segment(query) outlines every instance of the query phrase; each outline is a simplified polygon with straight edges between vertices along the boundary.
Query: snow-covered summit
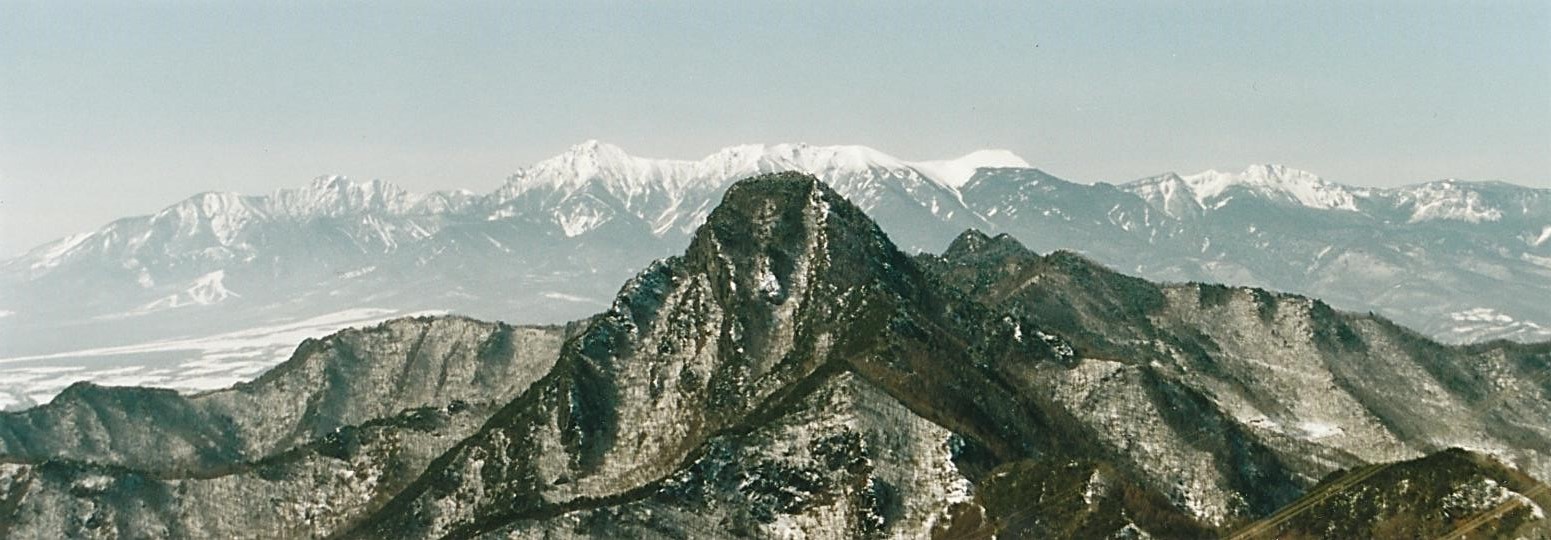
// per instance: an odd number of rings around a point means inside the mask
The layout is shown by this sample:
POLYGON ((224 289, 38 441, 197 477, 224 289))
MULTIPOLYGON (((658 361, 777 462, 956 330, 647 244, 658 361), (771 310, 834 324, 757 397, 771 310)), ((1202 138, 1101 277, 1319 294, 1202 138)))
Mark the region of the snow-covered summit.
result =
POLYGON ((720 185, 739 178, 769 172, 798 171, 829 179, 869 172, 913 173, 943 187, 952 189, 961 186, 981 167, 1028 167, 1027 161, 1006 150, 980 150, 955 159, 914 162, 901 159, 869 147, 857 145, 824 146, 799 143, 738 145, 721 149, 699 160, 660 159, 632 156, 616 145, 590 140, 573 146, 562 154, 539 162, 512 175, 496 198, 505 199, 539 187, 571 189, 599 180, 612 191, 627 195, 634 195, 654 190, 676 191, 688 188, 720 185))
POLYGON ((968 182, 979 168, 1031 168, 1030 164, 1022 158, 1008 150, 998 149, 987 149, 972 152, 956 159, 946 160, 915 162, 913 166, 942 183, 955 188, 961 187, 968 182))
POLYGON ((832 175, 844 172, 856 172, 871 169, 901 169, 908 166, 904 161, 866 146, 855 145, 817 146, 804 143, 790 144, 760 145, 744 145, 727 148, 714 153, 700 161, 698 169, 705 174, 753 174, 783 170, 797 170, 820 176, 832 175))
POLYGON ((685 179, 691 171, 689 162, 676 160, 650 159, 632 156, 617 146, 595 140, 589 140, 573 146, 563 153, 539 162, 526 169, 519 171, 510 178, 503 190, 515 194, 540 186, 555 188, 577 187, 591 180, 603 179, 628 194, 643 191, 655 186, 668 186, 685 179))
POLYGON ((1267 199, 1278 200, 1316 209, 1358 211, 1354 189, 1343 185, 1329 182, 1312 173, 1276 164, 1260 164, 1251 166, 1240 172, 1226 172, 1214 170, 1183 176, 1171 172, 1125 184, 1125 188, 1175 214, 1183 199, 1193 200, 1198 209, 1215 209, 1228 202, 1235 191, 1242 190, 1267 199))

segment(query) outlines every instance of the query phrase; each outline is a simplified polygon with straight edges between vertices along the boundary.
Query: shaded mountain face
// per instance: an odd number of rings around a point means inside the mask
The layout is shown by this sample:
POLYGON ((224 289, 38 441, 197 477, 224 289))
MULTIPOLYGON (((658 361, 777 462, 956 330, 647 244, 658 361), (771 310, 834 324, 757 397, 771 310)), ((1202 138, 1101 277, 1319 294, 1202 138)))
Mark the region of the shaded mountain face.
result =
POLYGON ((251 384, 200 396, 141 399, 131 390, 79 387, 57 404, 0 416, 0 432, 11 434, 0 456, 0 535, 296 537, 687 537, 1194 538, 1291 532, 1429 531, 1479 522, 1481 532, 1538 531, 1547 462, 1549 345, 1442 346, 1378 318, 1343 314, 1307 297, 1193 284, 1162 286, 1118 274, 1071 253, 1034 254, 1009 237, 964 232, 942 256, 905 254, 857 207, 813 177, 778 173, 735 184, 681 255, 654 263, 625 284, 607 311, 566 329, 505 327, 449 317, 409 320, 304 344, 290 361, 251 384), (131 421, 174 410, 193 419, 189 423, 131 421), (1414 529, 1412 508, 1450 508, 1414 529), (169 453, 180 466, 162 466, 163 447, 193 449, 169 453))
POLYGON ((1239 538, 1542 538, 1551 534, 1543 509, 1551 505, 1551 487, 1490 459, 1461 450, 1451 449, 1413 460, 1371 465, 1330 475, 1293 504, 1236 532, 1239 538))
POLYGON ((1122 185, 1070 183, 1040 171, 1007 152, 978 152, 954 160, 911 162, 860 146, 760 145, 729 147, 697 161, 642 159, 611 145, 590 141, 518 172, 492 193, 409 193, 383 182, 324 177, 307 186, 259 197, 206 192, 149 216, 120 219, 98 230, 51 243, 0 265, 0 408, 45 402, 75 380, 207 390, 244 380, 283 360, 299 339, 410 314, 450 313, 520 323, 556 324, 607 309, 618 285, 659 257, 682 251, 734 180, 762 173, 794 170, 815 175, 870 215, 906 253, 938 251, 966 228, 1009 234, 1038 251, 1074 250, 1111 267, 1152 280, 1213 282, 1265 287, 1317 296, 1342 309, 1371 310, 1448 342, 1481 342, 1500 337, 1523 341, 1551 338, 1551 313, 1537 299, 1551 295, 1551 201, 1546 191, 1502 184, 1447 181, 1386 190, 1347 187, 1286 167, 1258 166, 1236 173, 1168 174, 1122 185))

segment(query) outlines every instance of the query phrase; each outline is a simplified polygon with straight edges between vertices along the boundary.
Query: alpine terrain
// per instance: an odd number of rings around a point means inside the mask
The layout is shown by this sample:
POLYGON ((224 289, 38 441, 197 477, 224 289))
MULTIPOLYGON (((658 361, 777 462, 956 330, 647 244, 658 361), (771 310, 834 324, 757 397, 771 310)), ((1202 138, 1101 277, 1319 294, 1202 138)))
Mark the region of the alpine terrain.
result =
POLYGON ((1551 257, 1551 190, 1450 180, 1392 189, 1355 188, 1282 166, 1258 165, 1236 173, 1167 174, 1120 185, 1071 183, 1040 171, 1009 151, 982 151, 946 161, 907 161, 861 146, 749 145, 726 148, 695 162, 639 158, 604 142, 588 141, 514 174, 494 192, 409 193, 388 183, 328 177, 263 197, 205 192, 148 216, 120 219, 100 229, 52 242, 0 265, 0 407, 20 408, 46 402, 74 381, 210 390, 250 379, 286 358, 296 341, 406 315, 454 314, 525 324, 560 324, 607 308, 616 286, 657 258, 683 250, 733 181, 760 173, 795 171, 814 175, 871 215, 906 253, 938 252, 966 228, 1011 236, 1038 252, 1070 250, 1113 268, 1157 281, 1222 283, 1263 287, 1321 297, 1339 309, 1376 313, 1449 343, 1482 343, 1501 337, 1523 342, 1551 339, 1551 257))
MULTIPOLYGON (((1148 244, 1149 232, 1121 235, 1116 247, 1037 253, 1027 248, 1112 228, 1157 231, 1160 247, 1218 233, 1229 219, 1249 219, 1270 240, 1290 238, 1309 215, 1328 225, 1303 232, 1331 246, 1321 259, 1411 257, 1403 240, 1431 234, 1463 245, 1508 228, 1546 214, 1542 192, 1492 185, 1448 184, 1481 195, 1474 209, 1497 208, 1497 226, 1392 217, 1422 209, 1401 190, 1358 193, 1271 167, 1219 182, 1164 177, 1126 186, 1069 184, 1025 168, 984 169, 943 181, 962 164, 904 165, 866 152, 824 154, 876 174, 767 174, 723 186, 720 178, 747 170, 624 159, 602 162, 612 148, 590 145, 520 175, 494 196, 415 198, 382 186, 327 180, 312 189, 340 195, 305 221, 291 218, 290 196, 232 199, 251 217, 238 226, 204 210, 121 223, 59 255, 59 283, 144 271, 159 285, 166 261, 196 281, 224 263, 229 302, 255 301, 261 289, 241 289, 241 272, 333 280, 324 242, 358 242, 363 284, 397 275, 433 293, 435 281, 465 275, 471 305, 537 306, 543 293, 591 295, 574 281, 543 282, 542 276, 597 263, 597 277, 615 272, 607 258, 684 238, 681 255, 643 263, 598 313, 562 326, 515 326, 446 315, 405 318, 302 342, 287 360, 251 381, 199 394, 75 383, 45 405, 0 415, 0 537, 407 538, 1551 538, 1551 343, 1444 344, 1375 313, 1350 313, 1308 297, 1265 289, 1131 278, 1098 262, 1148 244), (172 246, 211 236, 218 220, 238 239, 192 258, 172 246), (480 268, 538 254, 533 268, 507 265, 501 281, 480 268), (275 252, 266 241, 289 233, 313 239, 275 252), (102 263, 108 253, 137 253, 133 270, 102 263), (1015 208, 986 203, 1031 195, 1015 208), (1365 238, 1326 236, 1341 231, 1372 231, 1365 238), (1402 251, 1364 251, 1389 241, 1402 251)), ((1230 268, 1255 276, 1284 256, 1231 243, 1150 263, 1161 274, 1230 268)), ((727 162, 763 171, 822 150, 780 147, 723 151, 727 162)), ((1514 276, 1528 271, 1501 252, 1481 258, 1514 276)), ((1459 255, 1444 243, 1417 245, 1419 258, 1459 255)), ((411 297, 398 285, 381 298, 411 297)), ((1518 254, 1540 246, 1519 237, 1518 254)))
POLYGON ((559 324, 605 308, 615 286, 654 260, 683 249, 732 181, 764 172, 795 171, 815 175, 873 216, 907 253, 940 250, 966 228, 1010 235, 1039 251, 1071 250, 1117 269, 1160 282, 1224 282, 1315 295, 1342 309, 1369 310, 1449 343, 1481 343, 1498 338, 1528 342, 1551 338, 1551 274, 1551 192, 1505 184, 1443 181, 1391 189, 1353 188, 1280 166, 1254 166, 1244 171, 1151 177, 1122 185, 1072 183, 1037 170, 1008 151, 979 151, 954 160, 907 161, 859 146, 733 146, 697 161, 655 160, 630 156, 612 144, 588 141, 513 175, 489 195, 457 190, 414 195, 386 182, 330 177, 263 197, 205 192, 149 216, 132 217, 40 247, 0 264, 0 407, 22 408, 46 401, 75 381, 207 390, 250 379, 286 357, 296 340, 391 318, 448 312, 525 324, 559 324))

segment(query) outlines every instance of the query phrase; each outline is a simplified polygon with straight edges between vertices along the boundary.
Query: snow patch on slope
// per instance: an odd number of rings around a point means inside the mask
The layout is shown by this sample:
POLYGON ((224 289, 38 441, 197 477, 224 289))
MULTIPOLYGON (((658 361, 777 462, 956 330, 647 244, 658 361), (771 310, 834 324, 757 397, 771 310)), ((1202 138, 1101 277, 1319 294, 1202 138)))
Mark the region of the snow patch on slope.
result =
POLYGON ((242 296, 227 288, 224 283, 225 275, 225 270, 218 270, 197 278, 190 287, 182 291, 156 300, 142 306, 130 313, 136 315, 189 306, 218 304, 231 298, 236 298, 242 296))
POLYGON ((568 238, 579 236, 594 229, 608 221, 609 217, 604 209, 594 206, 585 206, 573 209, 569 213, 555 212, 553 217, 560 226, 564 235, 568 238))
POLYGON ((1538 247, 1544 244, 1549 240, 1551 240, 1551 225, 1548 225, 1543 228, 1538 236, 1530 242, 1530 245, 1538 247))
POLYGON ((29 268, 33 270, 45 270, 59 265, 67 255, 71 253, 75 248, 93 236, 93 233, 79 233, 50 243, 40 247, 25 257, 33 261, 29 268))
POLYGON ((339 279, 345 280, 357 278, 371 273, 377 271, 377 266, 373 265, 370 265, 343 273, 339 275, 339 279))
MULTIPOLYGON (((1463 342, 1478 342, 1510 335, 1519 335, 1536 337, 1543 339, 1551 336, 1551 328, 1531 320, 1521 320, 1491 308, 1479 307, 1470 309, 1448 313, 1449 323, 1448 330, 1451 336, 1458 337, 1463 342)), ((1551 266, 1551 258, 1546 263, 1551 266)))
POLYGON ((1551 257, 1546 257, 1534 255, 1527 253, 1521 254, 1521 259, 1527 262, 1550 269, 1551 269, 1551 257))
POLYGON ((551 291, 548 291, 541 294, 544 298, 569 302, 591 304, 602 306, 607 306, 607 303, 591 298, 575 295, 551 291))
POLYGON ((1478 192, 1467 188, 1455 180, 1444 180, 1403 189, 1400 193, 1400 198, 1403 204, 1410 203, 1412 211, 1409 221, 1413 223, 1432 220, 1451 220, 1472 223, 1480 223, 1486 221, 1499 221, 1503 216, 1503 212, 1484 201, 1478 192))
POLYGON ((1321 421, 1305 421, 1298 424, 1298 427, 1307 438, 1311 440, 1315 440, 1327 438, 1337 435, 1344 434, 1345 430, 1338 425, 1332 423, 1321 421))
POLYGON ((1481 307, 1469 310, 1451 313, 1450 318, 1456 321, 1509 323, 1514 322, 1513 318, 1490 308, 1481 307))

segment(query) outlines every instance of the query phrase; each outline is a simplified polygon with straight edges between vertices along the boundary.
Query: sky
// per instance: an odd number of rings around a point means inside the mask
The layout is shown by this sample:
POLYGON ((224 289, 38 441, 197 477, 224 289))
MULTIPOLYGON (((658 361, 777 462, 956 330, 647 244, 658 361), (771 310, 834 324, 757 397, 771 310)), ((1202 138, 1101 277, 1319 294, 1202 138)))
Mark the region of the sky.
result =
POLYGON ((1058 2, 453 2, 36 2, 0 1, 0 256, 10 256, 51 239, 98 227, 117 217, 148 214, 202 190, 263 194, 326 174, 385 179, 414 191, 455 188, 492 190, 514 171, 589 138, 608 141, 636 155, 693 159, 741 143, 863 144, 912 160, 953 157, 981 148, 1006 148, 1052 174, 1076 181, 1122 182, 1167 171, 1237 170, 1253 163, 1281 163, 1352 185, 1390 186, 1453 177, 1551 187, 1551 2, 1058 2))

